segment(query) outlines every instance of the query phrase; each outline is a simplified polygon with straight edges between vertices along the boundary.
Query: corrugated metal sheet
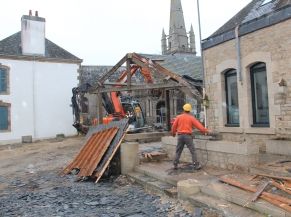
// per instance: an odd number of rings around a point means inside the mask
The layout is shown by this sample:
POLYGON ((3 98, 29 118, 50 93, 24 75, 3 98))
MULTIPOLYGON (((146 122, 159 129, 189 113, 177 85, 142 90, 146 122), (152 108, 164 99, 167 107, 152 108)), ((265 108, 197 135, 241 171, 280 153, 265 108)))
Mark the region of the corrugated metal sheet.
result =
POLYGON ((122 142, 125 135, 125 132, 128 126, 128 119, 124 119, 119 121, 114 121, 110 123, 107 125, 99 125, 94 128, 91 128, 87 135, 89 136, 93 133, 104 128, 116 127, 120 128, 119 129, 116 135, 112 141, 109 148, 108 149, 104 155, 102 159, 96 168, 96 169, 93 175, 97 178, 97 183, 105 171, 111 160, 120 146, 121 142, 122 142))
POLYGON ((92 133, 91 135, 79 153, 75 158, 72 163, 65 168, 63 172, 64 174, 68 174, 69 173, 74 169, 76 168, 80 170, 78 174, 78 177, 92 176, 93 173, 95 169, 101 160, 103 156, 109 147, 112 141, 116 135, 120 128, 116 127, 112 127, 112 128, 102 130, 96 133, 92 133))

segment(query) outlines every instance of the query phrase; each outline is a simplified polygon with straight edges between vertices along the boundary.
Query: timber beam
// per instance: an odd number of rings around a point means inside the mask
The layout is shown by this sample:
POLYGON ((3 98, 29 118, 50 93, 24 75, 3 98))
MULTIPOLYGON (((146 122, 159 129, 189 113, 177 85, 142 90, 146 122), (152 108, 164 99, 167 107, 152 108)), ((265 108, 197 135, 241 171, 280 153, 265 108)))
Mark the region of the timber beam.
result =
POLYGON ((161 89, 166 89, 170 90, 171 89, 176 89, 184 87, 182 86, 184 85, 176 84, 171 84, 168 83, 164 84, 149 84, 137 85, 129 87, 109 87, 103 88, 93 92, 91 93, 103 93, 114 92, 133 91, 144 90, 161 89))

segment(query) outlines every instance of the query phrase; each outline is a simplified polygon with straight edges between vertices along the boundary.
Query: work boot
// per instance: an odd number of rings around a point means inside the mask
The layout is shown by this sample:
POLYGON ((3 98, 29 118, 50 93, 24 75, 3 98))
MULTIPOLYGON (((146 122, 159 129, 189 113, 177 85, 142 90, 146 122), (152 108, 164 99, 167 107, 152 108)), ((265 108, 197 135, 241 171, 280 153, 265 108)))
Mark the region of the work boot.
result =
POLYGON ((178 169, 178 165, 174 164, 174 165, 173 169, 176 170, 178 169))
POLYGON ((193 162, 193 169, 196 170, 200 170, 202 167, 200 163, 199 162, 195 162, 194 164, 193 162))

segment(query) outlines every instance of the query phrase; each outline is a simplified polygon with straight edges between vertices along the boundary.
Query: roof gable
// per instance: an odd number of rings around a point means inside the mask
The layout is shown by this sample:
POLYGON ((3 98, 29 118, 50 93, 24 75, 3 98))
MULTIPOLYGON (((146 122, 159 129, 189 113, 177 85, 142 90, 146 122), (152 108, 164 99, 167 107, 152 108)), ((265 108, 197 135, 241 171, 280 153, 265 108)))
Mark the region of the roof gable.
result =
MULTIPOLYGON (((28 57, 27 55, 23 55, 22 53, 21 44, 21 32, 18 32, 0 41, 0 56, 12 56, 21 58, 22 57, 28 57)), ((50 60, 48 59, 55 60, 63 60, 81 63, 82 61, 81 59, 75 56, 59 46, 47 39, 45 39, 45 54, 44 58, 50 60)))

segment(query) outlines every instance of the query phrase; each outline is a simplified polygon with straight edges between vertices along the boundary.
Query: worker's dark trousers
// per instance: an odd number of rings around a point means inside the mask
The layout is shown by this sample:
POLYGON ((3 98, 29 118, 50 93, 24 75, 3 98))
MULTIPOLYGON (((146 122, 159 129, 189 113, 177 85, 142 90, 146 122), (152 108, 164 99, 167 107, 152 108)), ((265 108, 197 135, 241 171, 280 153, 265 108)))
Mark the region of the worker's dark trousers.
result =
POLYGON ((178 135, 178 142, 176 148, 176 154, 174 162, 174 165, 177 166, 179 162, 180 157, 183 150, 185 143, 186 145, 190 151, 192 158, 192 162, 193 164, 197 162, 197 159, 195 150, 193 141, 193 137, 191 135, 181 134, 183 135, 178 135))

